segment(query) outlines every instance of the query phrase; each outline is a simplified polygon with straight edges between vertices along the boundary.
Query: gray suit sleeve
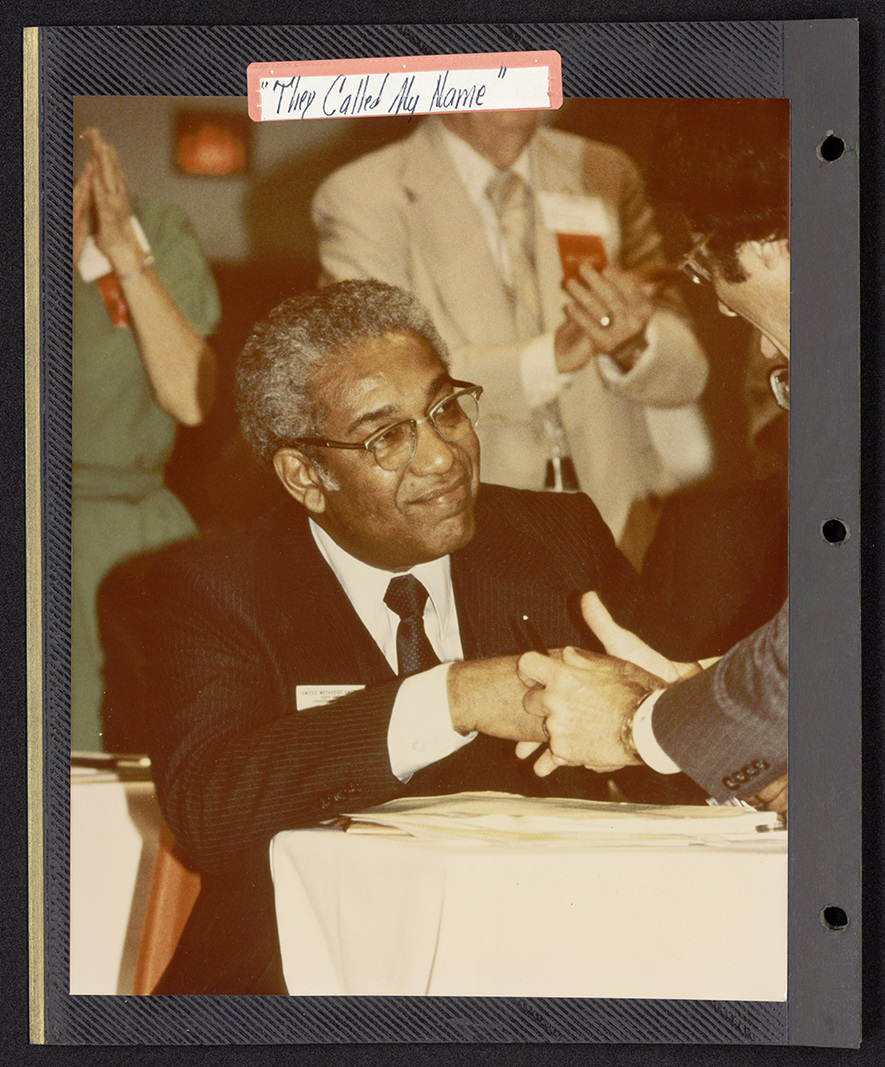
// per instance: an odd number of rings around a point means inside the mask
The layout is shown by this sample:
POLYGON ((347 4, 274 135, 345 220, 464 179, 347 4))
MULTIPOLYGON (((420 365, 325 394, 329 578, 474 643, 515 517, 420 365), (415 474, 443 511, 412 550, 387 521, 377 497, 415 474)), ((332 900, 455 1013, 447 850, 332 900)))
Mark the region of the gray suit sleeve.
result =
POLYGON ((788 604, 786 600, 776 617, 733 648, 714 666, 664 692, 655 705, 652 722, 656 740, 681 769, 718 800, 751 795, 783 775, 787 767, 788 715, 788 604))

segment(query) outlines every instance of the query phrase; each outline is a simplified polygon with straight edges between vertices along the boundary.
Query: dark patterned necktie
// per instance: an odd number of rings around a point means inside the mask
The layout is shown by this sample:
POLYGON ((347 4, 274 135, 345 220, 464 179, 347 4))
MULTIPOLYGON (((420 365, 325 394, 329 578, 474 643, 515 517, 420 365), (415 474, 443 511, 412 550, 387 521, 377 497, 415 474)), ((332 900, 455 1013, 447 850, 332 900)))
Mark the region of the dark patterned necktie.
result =
POLYGON ((385 603, 400 619, 397 631, 397 652, 398 674, 403 677, 426 670, 441 663, 430 643, 425 630, 423 616, 428 594, 422 583, 411 574, 394 577, 390 582, 384 598, 385 603))

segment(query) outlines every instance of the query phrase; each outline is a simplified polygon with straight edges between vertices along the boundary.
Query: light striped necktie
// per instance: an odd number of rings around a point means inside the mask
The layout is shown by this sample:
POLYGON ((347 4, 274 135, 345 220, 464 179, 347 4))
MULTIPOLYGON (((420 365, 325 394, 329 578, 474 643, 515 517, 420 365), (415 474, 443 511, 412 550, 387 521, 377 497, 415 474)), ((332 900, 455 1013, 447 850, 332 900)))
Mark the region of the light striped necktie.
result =
POLYGON ((510 270, 510 280, 507 288, 511 299, 517 330, 521 336, 531 337, 541 333, 541 306, 533 252, 533 215, 531 190, 522 178, 512 170, 497 171, 487 184, 486 193, 495 210, 507 252, 510 270))
MULTIPOLYGON (((488 182, 486 194, 494 207, 506 248, 510 267, 510 280, 507 286, 518 336, 531 339, 543 330, 539 289, 534 257, 532 192, 526 182, 513 170, 498 170, 488 182)), ((557 401, 552 400, 539 410, 550 455, 544 487, 558 490, 576 490, 578 486, 557 401)))

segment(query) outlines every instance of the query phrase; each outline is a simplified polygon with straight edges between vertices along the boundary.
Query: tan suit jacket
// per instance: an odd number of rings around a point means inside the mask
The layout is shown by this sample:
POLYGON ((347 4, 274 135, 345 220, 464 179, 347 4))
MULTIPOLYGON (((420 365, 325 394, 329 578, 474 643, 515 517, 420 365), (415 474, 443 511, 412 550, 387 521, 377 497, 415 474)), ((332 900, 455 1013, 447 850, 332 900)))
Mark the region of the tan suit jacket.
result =
MULTIPOLYGON (((524 488, 541 488, 549 452, 541 422, 524 392, 519 364, 527 341, 518 338, 507 293, 490 250, 480 215, 469 199, 444 144, 436 120, 425 120, 413 134, 338 170, 318 189, 313 206, 323 270, 329 279, 376 278, 413 292, 424 303, 450 349, 453 374, 484 386, 480 426, 483 480, 524 488)), ((646 418, 646 406, 666 408, 689 404, 701 394, 708 374, 705 358, 676 302, 663 303, 652 319, 655 342, 631 371, 614 383, 605 380, 593 360, 558 393, 561 414, 582 489, 591 496, 616 537, 620 537, 631 502, 653 493, 666 493, 679 482, 654 449, 646 418)), ((529 148, 533 192, 566 194, 604 211, 610 230, 606 243, 609 261, 631 269, 662 260, 660 241, 636 166, 620 150, 567 133, 540 128, 529 148)), ((554 331, 562 320, 565 298, 555 234, 546 227, 543 210, 535 210, 535 253, 545 331, 554 331)))

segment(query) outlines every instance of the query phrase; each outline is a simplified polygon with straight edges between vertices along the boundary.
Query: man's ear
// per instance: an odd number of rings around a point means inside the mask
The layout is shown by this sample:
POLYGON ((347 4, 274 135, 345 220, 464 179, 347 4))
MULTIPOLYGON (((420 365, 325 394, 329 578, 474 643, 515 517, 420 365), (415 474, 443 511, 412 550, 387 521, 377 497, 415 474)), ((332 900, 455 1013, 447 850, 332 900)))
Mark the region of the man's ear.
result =
POLYGON ((753 241, 749 243, 755 255, 768 270, 773 271, 789 263, 789 246, 787 238, 777 240, 763 241, 753 241))
POLYGON ((300 452, 296 448, 286 447, 278 450, 273 456, 273 465, 276 474, 289 494, 313 514, 321 514, 325 509, 325 492, 320 478, 312 463, 300 452))

